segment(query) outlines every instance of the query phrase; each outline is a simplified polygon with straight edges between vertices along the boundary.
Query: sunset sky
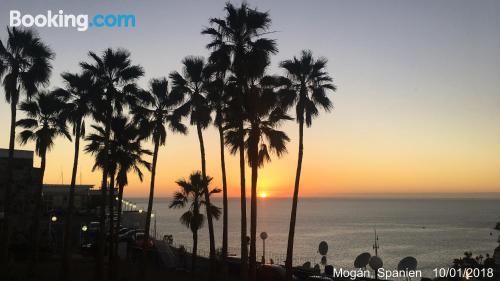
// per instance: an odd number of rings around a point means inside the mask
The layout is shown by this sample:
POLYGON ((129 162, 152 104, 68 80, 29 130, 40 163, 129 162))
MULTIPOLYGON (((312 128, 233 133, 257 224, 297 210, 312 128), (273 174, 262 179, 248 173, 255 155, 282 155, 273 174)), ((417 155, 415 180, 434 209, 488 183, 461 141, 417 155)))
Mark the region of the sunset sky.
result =
MULTIPOLYGON (((322 113, 306 131, 301 195, 311 197, 340 195, 345 193, 500 192, 500 1, 317 1, 247 1, 251 6, 270 13, 273 32, 268 36, 277 40, 279 53, 273 57, 269 74, 284 74, 277 66, 281 60, 297 55, 301 49, 311 49, 314 55, 329 58, 328 69, 339 89, 331 96, 336 107, 330 114, 322 113)), ((40 1, 36 4, 15 0, 1 0, 0 7, 0 38, 4 41, 7 35, 5 28, 9 21, 9 10, 19 10, 23 13, 40 14, 61 9, 68 13, 130 13, 136 15, 137 27, 126 29, 91 29, 83 33, 72 29, 44 28, 38 29, 40 36, 56 53, 50 88, 61 86, 60 72, 79 71, 78 62, 87 59, 88 50, 99 52, 108 47, 124 47, 131 51, 133 62, 144 66, 147 75, 138 83, 145 87, 149 79, 168 75, 171 71, 180 70, 181 59, 188 55, 208 55, 205 46, 210 39, 199 34, 210 18, 223 16, 224 1, 61 1, 40 1)), ((160 149, 157 176, 157 196, 169 196, 176 187, 174 181, 200 168, 199 144, 193 127, 187 136, 169 134, 166 146, 160 149)), ((298 126, 293 120, 283 126, 291 139, 287 155, 266 165, 259 173, 259 190, 271 197, 288 197, 292 195, 297 156, 298 126)), ((48 157, 45 183, 62 183, 69 183, 74 147, 67 140, 59 139, 48 157)), ((218 134, 212 127, 205 132, 208 174, 214 177, 214 186, 220 186, 220 170, 218 134)), ((0 147, 7 148, 10 117, 8 105, 0 88, 0 147)), ((230 196, 239 196, 239 174, 238 159, 226 152, 230 196)), ((98 184, 100 176, 98 172, 92 173, 93 157, 83 154, 79 166, 83 183, 98 184)), ((126 189, 126 196, 147 196, 149 173, 142 184, 135 175, 130 175, 130 184, 126 189)), ((33 149, 32 144, 16 148, 33 149)))

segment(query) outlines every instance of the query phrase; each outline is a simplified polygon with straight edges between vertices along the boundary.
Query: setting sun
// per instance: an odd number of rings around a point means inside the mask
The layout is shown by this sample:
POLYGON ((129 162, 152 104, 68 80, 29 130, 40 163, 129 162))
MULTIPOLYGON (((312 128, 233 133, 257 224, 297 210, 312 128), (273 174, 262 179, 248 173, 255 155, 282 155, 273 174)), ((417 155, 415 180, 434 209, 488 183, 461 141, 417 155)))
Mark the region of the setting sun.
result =
POLYGON ((268 196, 269 195, 265 192, 261 192, 259 196, 261 198, 267 198, 268 196))

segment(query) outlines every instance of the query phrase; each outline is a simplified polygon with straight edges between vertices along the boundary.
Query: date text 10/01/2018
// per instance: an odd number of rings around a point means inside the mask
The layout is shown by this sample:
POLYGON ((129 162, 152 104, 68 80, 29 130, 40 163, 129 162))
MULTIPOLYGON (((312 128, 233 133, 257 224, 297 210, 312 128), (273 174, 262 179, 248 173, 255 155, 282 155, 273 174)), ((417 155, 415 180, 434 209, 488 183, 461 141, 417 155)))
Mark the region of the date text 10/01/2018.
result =
POLYGON ((435 277, 446 278, 444 277, 455 278, 455 277, 462 278, 490 278, 494 277, 494 268, 436 268, 432 270, 435 276, 435 277))

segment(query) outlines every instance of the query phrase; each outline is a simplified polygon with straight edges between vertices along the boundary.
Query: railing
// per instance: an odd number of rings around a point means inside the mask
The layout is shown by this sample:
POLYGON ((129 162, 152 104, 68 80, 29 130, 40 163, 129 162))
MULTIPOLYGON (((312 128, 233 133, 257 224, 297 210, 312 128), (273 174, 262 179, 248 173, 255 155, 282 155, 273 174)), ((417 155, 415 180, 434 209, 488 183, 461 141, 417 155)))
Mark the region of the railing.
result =
MULTIPOLYGON (((301 265, 309 261, 312 265, 319 264, 321 260, 321 256, 319 254, 316 256, 299 256, 295 255, 293 259, 295 265, 301 265)), ((272 259, 273 264, 279 264, 284 265, 286 258, 286 254, 281 253, 269 252, 265 252, 266 263, 270 263, 272 259)), ((232 247, 228 247, 228 256, 233 257, 240 258, 240 248, 232 247)), ((172 247, 177 248, 184 247, 187 253, 192 253, 192 247, 185 245, 174 243, 173 242, 172 247)), ((205 249, 198 248, 197 255, 201 257, 209 257, 209 250, 205 249)), ((257 259, 260 263, 262 255, 262 251, 257 251, 257 259)))

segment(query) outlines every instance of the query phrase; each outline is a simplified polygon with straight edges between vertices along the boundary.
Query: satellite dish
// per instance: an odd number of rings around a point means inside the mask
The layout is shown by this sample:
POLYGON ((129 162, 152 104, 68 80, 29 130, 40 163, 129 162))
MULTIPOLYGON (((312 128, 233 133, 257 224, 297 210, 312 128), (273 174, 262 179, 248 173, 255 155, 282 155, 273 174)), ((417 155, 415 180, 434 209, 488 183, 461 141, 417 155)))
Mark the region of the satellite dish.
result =
POLYGON ((266 240, 268 238, 268 234, 266 232, 262 232, 260 235, 260 237, 262 240, 266 240))
POLYGON ((416 270, 417 266, 417 260, 413 257, 409 256, 404 258, 399 262, 397 267, 398 271, 412 271, 416 270))
POLYGON ((354 262, 354 267, 357 268, 365 268, 368 264, 371 257, 371 254, 367 252, 365 252, 357 256, 354 262))
POLYGON ((369 261, 369 263, 370 267, 374 270, 378 270, 378 269, 383 267, 383 262, 381 258, 377 256, 372 256, 369 261))
POLYGON ((325 255, 327 254, 328 250, 328 246, 327 242, 323 241, 321 242, 320 242, 318 250, 319 253, 324 256, 325 255))

